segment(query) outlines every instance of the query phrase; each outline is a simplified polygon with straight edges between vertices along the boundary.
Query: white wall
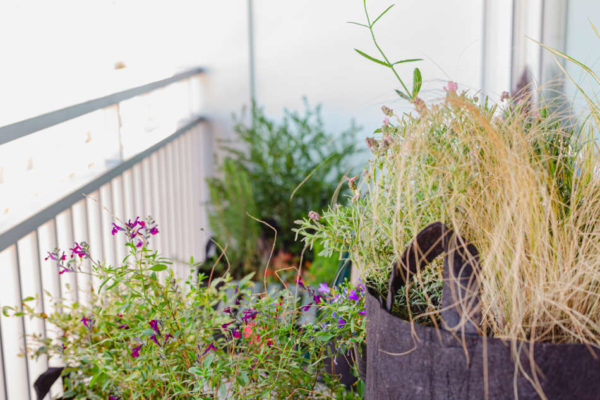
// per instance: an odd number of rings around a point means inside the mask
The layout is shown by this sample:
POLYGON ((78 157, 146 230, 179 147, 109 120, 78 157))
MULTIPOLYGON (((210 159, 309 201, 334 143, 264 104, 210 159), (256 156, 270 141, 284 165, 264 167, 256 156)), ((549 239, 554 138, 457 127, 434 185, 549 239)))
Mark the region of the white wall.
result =
MULTIPOLYGON (((400 111, 412 109, 406 102, 398 98, 393 89, 399 87, 390 71, 359 56, 353 49, 358 48, 372 55, 377 55, 367 30, 347 23, 347 21, 365 21, 361 0, 315 0, 309 1, 255 0, 255 40, 257 97, 271 115, 279 115, 283 106, 294 109, 302 107, 301 96, 306 95, 311 103, 323 102, 325 121, 332 129, 343 130, 353 117, 364 129, 363 137, 375 130, 383 118, 380 107, 385 104, 400 111)), ((478 90, 481 85, 481 65, 483 0, 405 0, 395 2, 396 6, 377 23, 376 30, 378 40, 391 59, 424 58, 424 62, 409 64, 399 69, 402 78, 406 76, 409 84, 412 80, 412 68, 417 66, 421 69, 424 81, 423 98, 440 97, 447 80, 457 81, 460 88, 478 90)), ((368 6, 373 19, 390 4, 391 0, 370 0, 368 6)))

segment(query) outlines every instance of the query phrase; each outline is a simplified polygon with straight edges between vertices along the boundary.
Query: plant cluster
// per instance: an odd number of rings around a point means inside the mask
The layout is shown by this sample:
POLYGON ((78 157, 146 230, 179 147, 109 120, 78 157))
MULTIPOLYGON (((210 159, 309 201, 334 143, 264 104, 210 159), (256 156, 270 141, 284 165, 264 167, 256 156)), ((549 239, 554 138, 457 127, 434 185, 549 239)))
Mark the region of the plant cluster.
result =
POLYGON ((296 289, 257 293, 250 275, 238 281, 232 281, 229 275, 204 282, 208 278, 201 273, 196 282, 191 278, 183 283, 176 280, 169 261, 158 256, 148 245, 159 228, 150 220, 137 218, 124 224, 113 224, 113 234, 126 235, 129 252, 121 265, 111 266, 92 260, 89 247, 75 243, 70 256, 57 249, 48 254, 48 259, 63 273, 84 273, 80 263, 91 260, 93 274, 100 283, 89 303, 71 303, 55 298, 55 313, 38 314, 31 305, 35 298, 25 299, 23 309, 4 307, 4 314, 45 319, 51 333, 48 337, 32 335, 26 354, 32 358, 46 355, 60 358, 68 367, 63 371, 66 398, 110 399, 143 399, 188 398, 192 399, 335 398, 353 398, 357 395, 340 384, 337 377, 329 374, 324 361, 332 355, 328 342, 340 337, 340 347, 359 337, 364 303, 362 293, 345 286, 336 291, 323 284, 318 291, 306 286, 300 278, 296 289), (313 321, 300 324, 300 318, 313 308, 323 309, 313 321), (308 290, 311 302, 303 306, 299 301, 299 291, 308 290), (331 316, 334 306, 339 310, 337 315, 331 316))
MULTIPOLYGON (((275 240, 275 259, 273 265, 278 265, 280 269, 291 269, 292 264, 297 266, 302 252, 302 245, 294 240, 292 229, 294 221, 306 215, 307 210, 319 211, 329 205, 332 198, 338 195, 343 177, 351 173, 353 159, 359 151, 356 141, 357 127, 353 125, 342 133, 333 134, 326 131, 320 113, 320 107, 312 108, 307 104, 303 114, 286 110, 281 121, 277 122, 267 117, 263 109, 256 105, 252 105, 249 125, 237 118, 235 128, 237 138, 243 145, 242 150, 226 144, 224 148, 227 155, 223 162, 223 177, 208 179, 211 197, 210 227, 221 247, 225 248, 232 276, 237 277, 263 268, 275 240)), ((312 255, 306 254, 304 258, 311 261, 312 255)), ((342 195, 346 188, 341 188, 342 195)), ((338 264, 328 263, 334 267, 338 264)))

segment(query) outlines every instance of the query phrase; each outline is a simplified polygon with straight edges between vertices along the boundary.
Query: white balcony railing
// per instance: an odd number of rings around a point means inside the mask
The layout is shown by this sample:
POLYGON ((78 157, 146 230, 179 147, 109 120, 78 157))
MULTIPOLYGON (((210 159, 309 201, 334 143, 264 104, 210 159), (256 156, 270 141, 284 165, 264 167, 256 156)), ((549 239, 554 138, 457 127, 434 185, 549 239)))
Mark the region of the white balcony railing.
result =
MULTIPOLYGON (((53 297, 65 296, 73 301, 87 302, 90 290, 98 285, 86 274, 58 274, 58 270, 44 259, 48 251, 57 247, 67 250, 76 240, 89 242, 93 258, 113 263, 123 259, 125 248, 119 239, 111 235, 111 223, 115 217, 122 219, 151 215, 158 223, 160 232, 153 246, 163 255, 179 261, 200 256, 205 239, 202 228, 205 224, 204 205, 207 194, 203 187, 210 160, 210 136, 206 134, 204 120, 199 110, 202 69, 196 68, 159 80, 0 128, 0 266, 2 273, 0 283, 0 305, 19 306, 25 297, 37 297, 37 312, 50 312, 53 306, 47 292, 53 297), (7 162, 11 155, 28 159, 21 171, 7 162), (66 143, 58 153, 52 145, 62 140, 66 143)), ((27 334, 36 333, 52 336, 58 334, 40 321, 2 316, 0 320, 0 399, 29 399, 34 397, 33 382, 50 364, 61 360, 33 359, 18 356, 27 345, 27 334)), ((182 263, 174 267, 182 279, 188 270, 182 263)))

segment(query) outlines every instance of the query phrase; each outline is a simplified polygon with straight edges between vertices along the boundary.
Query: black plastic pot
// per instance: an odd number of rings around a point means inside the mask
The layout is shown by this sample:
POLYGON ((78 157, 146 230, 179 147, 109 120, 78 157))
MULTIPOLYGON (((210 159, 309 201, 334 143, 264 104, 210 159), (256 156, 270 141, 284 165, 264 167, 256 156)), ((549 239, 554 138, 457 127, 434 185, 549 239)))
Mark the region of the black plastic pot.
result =
POLYGON ((411 399, 434 400, 465 399, 542 399, 539 389, 547 399, 600 399, 600 354, 593 354, 591 348, 582 344, 565 344, 510 342, 479 336, 479 292, 477 280, 478 260, 477 250, 440 223, 433 223, 421 231, 405 251, 399 263, 395 265, 390 280, 390 289, 392 294, 406 282, 410 274, 423 267, 445 251, 444 272, 442 326, 438 328, 413 324, 390 314, 392 299, 389 295, 387 301, 369 293, 367 297, 367 373, 366 398, 374 400, 385 399, 411 399), (518 354, 521 367, 516 366, 513 354, 518 354))

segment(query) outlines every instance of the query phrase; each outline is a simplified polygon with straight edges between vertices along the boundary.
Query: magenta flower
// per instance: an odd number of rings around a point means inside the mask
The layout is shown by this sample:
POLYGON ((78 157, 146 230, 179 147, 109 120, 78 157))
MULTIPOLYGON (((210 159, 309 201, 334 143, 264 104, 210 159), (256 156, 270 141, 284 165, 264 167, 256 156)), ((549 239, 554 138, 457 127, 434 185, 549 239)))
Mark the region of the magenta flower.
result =
POLYGON ((63 269, 59 271, 59 275, 61 275, 67 272, 71 272, 71 270, 67 268, 62 267, 64 268, 63 269))
POLYGON ((120 397, 117 397, 113 395, 110 395, 109 398, 109 400, 120 400, 120 397))
POLYGON ((83 324, 86 328, 91 329, 92 324, 90 323, 93 321, 85 316, 83 316, 81 320, 83 324))
POLYGON ((154 319, 149 322, 150 327, 154 330, 157 335, 160 336, 159 325, 158 321, 154 319))
POLYGON ((235 321, 230 321, 230 322, 222 324, 221 327, 224 329, 228 329, 228 326, 234 322, 235 321))
POLYGON ((303 289, 305 289, 305 285, 303 281, 301 276, 299 276, 296 282, 296 284, 297 284, 303 289))
POLYGON ((131 357, 134 358, 138 358, 140 354, 139 355, 140 350, 142 347, 142 345, 140 344, 132 349, 131 353, 131 357))
POLYGON ((211 352, 211 350, 216 352, 217 350, 214 346, 213 342, 212 341, 203 353, 202 356, 206 355, 210 350, 211 352))
POLYGON ((118 328, 119 329, 123 329, 128 330, 129 328, 130 327, 126 324, 121 324, 123 325, 119 325, 118 328))
POLYGON ((324 282, 319 285, 318 292, 323 293, 321 294, 327 295, 329 294, 331 289, 328 286, 327 282, 324 282))
POLYGON ((157 339, 156 334, 152 334, 154 335, 151 335, 150 339, 155 342, 158 346, 161 346, 157 339))
POLYGON ((232 314, 232 310, 231 307, 227 306, 229 307, 224 308, 223 312, 225 312, 225 313, 230 315, 232 314))
POLYGON ((301 307, 301 310, 304 312, 308 311, 312 305, 313 304, 308 304, 306 305, 301 307))
POLYGON ((311 210, 308 214, 308 218, 312 220, 317 221, 322 218, 321 217, 320 214, 316 212, 311 210))
POLYGON ((71 257, 72 259, 74 255, 80 256, 78 257, 82 258, 87 256, 87 253, 84 248, 82 248, 80 244, 76 242, 75 241, 75 246, 69 250, 71 250, 71 257))
POLYGON ((142 247, 143 243, 143 242, 141 239, 136 245, 137 249, 138 248, 142 247))
POLYGON ((350 300, 359 301, 359 297, 356 292, 357 291, 353 289, 347 297, 350 300))
POLYGON ((320 295, 314 295, 313 298, 314 301, 317 305, 321 303, 322 299, 322 296, 320 295))
POLYGON ((238 331, 235 327, 232 332, 232 336, 237 339, 241 337, 241 333, 242 332, 238 331))
POLYGON ((114 223, 112 223, 113 227, 111 232, 113 236, 119 232, 120 231, 124 230, 125 229, 119 226, 114 223))
POLYGON ((249 320, 250 321, 251 321, 255 319, 258 313, 256 310, 251 309, 247 309, 246 311, 245 309, 241 318, 243 321, 243 322, 247 324, 249 320))
POLYGON ((56 260, 56 257, 54 253, 48 252, 48 256, 46 257, 45 258, 46 262, 48 259, 55 260, 56 260))
POLYGON ((157 235, 159 232, 158 228, 155 226, 151 228, 150 233, 152 235, 157 235))

